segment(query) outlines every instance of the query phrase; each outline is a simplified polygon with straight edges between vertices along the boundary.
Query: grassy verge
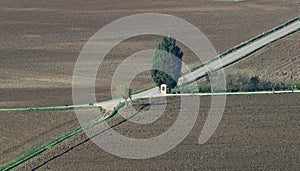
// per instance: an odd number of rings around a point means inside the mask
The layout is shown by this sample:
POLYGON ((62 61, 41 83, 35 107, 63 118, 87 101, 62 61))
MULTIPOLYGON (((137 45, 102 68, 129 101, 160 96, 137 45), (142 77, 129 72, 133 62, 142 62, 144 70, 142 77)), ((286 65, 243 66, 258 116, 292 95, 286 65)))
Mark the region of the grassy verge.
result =
MULTIPOLYGON (((236 51, 241 48, 249 45, 269 35, 274 32, 284 28, 291 24, 300 20, 299 16, 285 23, 270 30, 255 37, 236 46, 228 50, 216 57, 209 61, 191 69, 192 70, 187 71, 182 74, 182 76, 189 74, 189 73, 197 70, 203 67, 204 66, 209 64, 220 59, 221 59, 227 55, 236 51)), ((278 39, 277 39, 270 43, 272 43, 280 39, 296 32, 300 30, 299 29, 295 31, 290 33, 287 35, 283 36, 278 39)), ((245 55, 248 56, 250 55, 245 55)))
POLYGON ((91 105, 89 106, 66 106, 50 107, 33 108, 25 108, 9 109, 0 109, 0 112, 31 112, 48 111, 57 111, 70 110, 83 109, 98 108, 95 106, 91 105))
MULTIPOLYGON (((42 154, 56 146, 80 134, 85 130, 91 129, 98 124, 103 123, 101 122, 107 121, 116 116, 118 112, 125 104, 119 104, 110 115, 101 120, 94 120, 83 126, 72 131, 62 135, 39 146, 22 155, 11 161, 0 166, 0 170, 4 171, 13 169, 22 164, 42 154)), ((225 52, 219 56, 206 63, 196 67, 187 72, 192 72, 197 70, 205 65, 207 65, 219 59, 220 58, 224 57, 228 54, 232 53, 239 49, 252 43, 268 35, 289 25, 297 21, 299 21, 299 17, 294 19, 271 30, 267 32, 257 36, 225 52)), ((0 112, 31 112, 44 111, 65 110, 69 110, 90 108, 95 106, 77 106, 79 107, 72 106, 68 107, 67 105, 63 107, 50 107, 40 108, 18 109, 1 109, 0 112)), ((218 69, 220 69, 238 61, 250 55, 264 47, 269 44, 267 44, 247 54, 225 66, 218 69)), ((300 29, 295 31, 281 37, 269 43, 271 43, 296 32, 300 30, 300 29)), ((140 90, 134 93, 135 94, 154 88, 155 86, 140 90)), ((199 76, 198 78, 190 82, 190 83, 195 81, 205 76, 199 76)), ((185 75, 186 73, 182 74, 185 75)))
POLYGON ((6 171, 11 170, 32 159, 48 151, 54 147, 80 134, 84 131, 92 128, 99 124, 109 120, 116 116, 121 108, 124 107, 125 103, 120 103, 120 104, 116 106, 116 107, 111 114, 104 118, 100 120, 95 120, 91 121, 85 125, 67 133, 62 135, 43 144, 37 147, 18 157, 17 158, 2 165, 0 165, 0 170, 2 171, 6 171))
POLYGON ((134 92, 133 95, 136 94, 149 90, 153 88, 158 87, 154 85, 149 87, 148 87, 144 89, 139 90, 134 92))

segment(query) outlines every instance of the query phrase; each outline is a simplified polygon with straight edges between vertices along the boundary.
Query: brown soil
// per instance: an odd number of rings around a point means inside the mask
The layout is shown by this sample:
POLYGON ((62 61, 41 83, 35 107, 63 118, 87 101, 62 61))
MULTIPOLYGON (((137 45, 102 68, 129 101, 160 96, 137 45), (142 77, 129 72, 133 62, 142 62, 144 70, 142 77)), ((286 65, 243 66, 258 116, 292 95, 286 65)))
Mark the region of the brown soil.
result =
POLYGON ((300 33, 298 32, 286 38, 274 43, 259 51, 253 55, 247 58, 242 61, 231 66, 225 72, 247 72, 250 76, 256 75, 260 76, 261 79, 268 80, 275 82, 291 82, 291 76, 294 75, 296 82, 300 83, 300 40, 299 42, 300 37, 300 33))
MULTIPOLYGON (((71 82, 74 66, 81 49, 86 41, 99 29, 117 19, 133 14, 148 12, 156 12, 169 14, 183 18, 201 29, 213 44, 218 52, 222 52, 234 46, 299 15, 300 10, 298 0, 254 0, 236 3, 204 0, 178 1, 158 1, 150 2, 145 0, 107 1, 90 0, 86 1, 74 0, 58 1, 29 1, 5 0, 0 2, 0 108, 50 106, 72 104, 71 82)), ((265 96, 229 96, 225 115, 218 130, 212 139, 205 146, 199 146, 196 142, 209 105, 205 102, 206 108, 200 112, 200 117, 196 127, 187 139, 180 145, 170 152, 162 156, 152 159, 140 161, 121 159, 108 154, 89 141, 80 145, 64 155, 41 166, 41 169, 59 170, 128 169, 138 169, 147 168, 151 170, 197 168, 209 169, 234 168, 259 169, 270 168, 299 170, 299 120, 298 116, 299 110, 298 95, 269 95, 265 96)), ((10 160, 36 146, 79 125, 73 112, 69 111, 55 112, 19 113, 1 113, 1 137, 1 163, 10 160)), ((97 76, 96 91, 97 100, 101 101, 110 98, 110 82, 114 69, 129 55, 143 49, 155 48, 161 38, 157 36, 139 36, 125 41, 118 45, 108 54, 97 76)), ((273 58, 270 68, 274 68, 280 61, 295 61, 297 67, 299 33, 266 48, 252 57, 254 62, 244 60, 238 68, 244 68, 255 73, 266 73, 264 66, 268 66, 270 61, 265 58, 273 58)), ((58 150, 53 150, 27 166, 31 168, 36 167, 86 139, 83 135, 67 143, 58 150)), ((133 84, 135 90, 149 86, 151 83, 145 72, 138 77, 133 84)), ((187 48, 183 47, 185 55, 185 62, 191 67, 199 64, 187 48)), ((131 129, 126 123, 117 128, 121 132, 131 129)), ((170 99, 170 105, 176 106, 177 99, 170 99)), ((289 68, 284 62, 283 68, 288 72, 289 68)), ((276 72, 271 76, 276 78, 276 72)), ((159 133, 153 128, 154 133, 159 133)))
MULTIPOLYGON (((227 96, 227 104, 223 118, 217 130, 209 141, 203 145, 198 145, 198 137, 207 115, 210 104, 210 97, 201 97, 201 109, 198 116, 198 119, 193 129, 186 139, 171 151, 158 157, 142 160, 132 160, 116 157, 104 151, 97 146, 84 135, 82 135, 52 150, 29 163, 20 169, 30 169, 35 168, 39 170, 104 170, 187 170, 195 169, 232 170, 260 170, 264 169, 279 170, 299 170, 300 156, 299 146, 300 128, 299 122, 300 116, 298 115, 300 111, 298 94, 284 94, 280 95, 255 95, 227 96)), ((167 109, 162 117, 154 123, 144 126, 133 124, 129 122, 118 123, 122 120, 120 117, 113 120, 110 124, 119 124, 114 129, 124 135, 137 138, 140 137, 156 136, 168 129, 176 117, 179 108, 180 98, 168 98, 168 104, 167 109)))
MULTIPOLYGON (((236 3, 204 0, 178 1, 160 1, 150 2, 145 0, 139 1, 130 0, 126 1, 82 1, 78 0, 72 1, 49 1, 45 2, 33 1, 26 1, 6 0, 1 2, 0 13, 1 17, 0 38, 0 73, 1 77, 0 92, 0 108, 11 107, 63 105, 71 103, 71 81, 75 62, 84 43, 99 29, 117 19, 133 14, 148 12, 156 12, 170 14, 185 19, 203 31, 219 52, 224 51, 234 46, 299 15, 299 4, 297 0, 255 0, 236 3), (45 100, 45 96, 50 98, 45 100)), ((140 36, 125 41, 113 49, 107 56, 99 72, 96 91, 98 100, 110 99, 110 82, 114 70, 121 61, 131 54, 143 49, 155 48, 161 38, 156 36, 140 36)), ((133 85, 133 89, 139 89, 152 84, 143 73, 133 85)), ((187 48, 183 48, 186 62, 191 67, 199 64, 187 48)))
POLYGON ((1 127, 0 138, 0 156, 1 160, 0 164, 2 164, 13 159, 26 152, 49 140, 61 135, 71 130, 71 129, 79 127, 79 124, 76 116, 73 111, 53 111, 49 112, 27 112, 5 113, 0 114, 1 127))

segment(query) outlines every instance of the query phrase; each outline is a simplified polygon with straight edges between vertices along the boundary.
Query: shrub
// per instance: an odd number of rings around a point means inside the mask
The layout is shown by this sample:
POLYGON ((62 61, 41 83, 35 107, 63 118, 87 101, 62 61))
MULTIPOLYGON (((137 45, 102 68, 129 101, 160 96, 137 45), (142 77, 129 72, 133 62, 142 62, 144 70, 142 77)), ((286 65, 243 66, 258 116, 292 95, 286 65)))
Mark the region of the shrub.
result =
POLYGON ((114 108, 114 109, 111 114, 112 116, 118 113, 118 112, 121 108, 125 106, 125 102, 121 102, 115 107, 114 108))

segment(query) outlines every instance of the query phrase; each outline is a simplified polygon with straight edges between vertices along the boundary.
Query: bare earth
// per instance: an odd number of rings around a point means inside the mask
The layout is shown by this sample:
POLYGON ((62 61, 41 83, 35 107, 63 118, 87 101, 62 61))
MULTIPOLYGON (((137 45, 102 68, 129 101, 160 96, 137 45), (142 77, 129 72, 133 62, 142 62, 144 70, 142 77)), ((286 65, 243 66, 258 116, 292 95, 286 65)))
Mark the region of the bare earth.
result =
MULTIPOLYGON (((228 96, 227 101, 227 106, 221 122, 217 130, 210 140, 203 145, 198 145, 198 138, 208 112, 210 105, 210 97, 201 97, 201 107, 196 124, 191 132, 186 139, 171 151, 158 157, 142 160, 132 160, 116 157, 104 151, 83 135, 72 140, 39 157, 20 169, 57 170, 156 170, 189 170, 193 169, 202 170, 206 170, 211 169, 216 170, 261 170, 265 169, 278 170, 300 170, 300 154, 299 147, 300 129, 299 100, 299 95, 295 94, 287 94, 283 95, 256 95, 228 96)), ((167 109, 162 117, 154 123, 142 126, 128 122, 124 122, 120 124, 121 117, 115 119, 109 124, 116 125, 113 129, 128 137, 141 138, 156 136, 168 129, 176 118, 180 102, 180 98, 168 98, 168 104, 167 109)), ((142 108, 138 104, 135 108, 142 108)), ((147 110, 147 107, 142 110, 147 110)))
POLYGON ((274 43, 259 51, 253 55, 247 58, 240 62, 233 65, 226 69, 226 72, 238 72, 240 71, 245 72, 252 76, 257 74, 262 79, 273 81, 284 82, 291 82, 291 75, 294 75, 297 82, 300 82, 300 40, 299 42, 300 36, 299 32, 285 38, 274 43))
MULTIPOLYGON (((170 14, 184 19, 201 29, 213 44, 218 52, 222 52, 242 42, 289 20, 299 15, 299 4, 297 0, 255 0, 236 3, 204 0, 180 1, 156 1, 152 3, 148 1, 82 1, 48 1, 42 3, 38 1, 23 1, 10 0, 1 2, 0 13, 1 17, 0 38, 0 73, 1 77, 0 92, 0 108, 10 107, 44 106, 72 104, 71 87, 72 75, 75 63, 81 49, 86 41, 97 31, 114 20, 130 15, 148 12, 156 12, 170 14)), ((139 36, 125 41, 117 46, 109 53, 99 71, 96 86, 97 100, 101 101, 109 98, 110 82, 113 72, 119 63, 128 56, 140 50, 154 48, 161 38, 156 36, 139 36)), ((145 72, 133 84, 135 91, 151 84, 145 72)), ((185 55, 185 62, 192 67, 200 63, 187 48, 183 48, 185 55)))
MULTIPOLYGON (((0 6, 0 108, 51 106, 72 104, 71 83, 74 66, 81 49, 85 43, 93 34, 104 26, 120 18, 134 14, 153 12, 170 14, 184 19, 201 29, 213 44, 218 52, 222 52, 234 46, 295 17, 300 15, 299 0, 251 0, 237 3, 205 0, 177 1, 173 0, 164 1, 128 0, 120 1, 86 0, 45 1, 33 0, 28 1, 8 0, 1 0, 0 6)), ((270 168, 294 170, 300 170, 299 162, 299 95, 270 95, 266 96, 235 96, 229 97, 225 115, 218 130, 212 139, 206 144, 201 146, 196 143, 207 113, 208 104, 204 98, 204 109, 200 112, 198 122, 193 131, 185 141, 169 153, 153 159, 139 161, 117 158, 101 150, 90 141, 79 144, 87 138, 83 135, 61 146, 61 150, 53 150, 30 163, 25 167, 30 168, 38 167, 42 170, 75 170, 124 169, 128 170, 148 168, 150 170, 157 170, 178 168, 178 170, 195 168, 210 169, 266 169, 270 168), (55 156, 76 145, 80 145, 55 160, 50 160, 55 156)), ((75 115, 72 111, 54 112, 18 113, 0 113, 0 152, 1 164, 8 161, 50 139, 62 134, 79 125, 75 115)), ((266 48, 225 71, 232 71, 245 70, 250 73, 274 79, 288 79, 290 68, 295 68, 299 80, 299 32, 266 48)), ((110 83, 114 70, 126 57, 138 51, 155 48, 161 37, 157 36, 138 36, 125 41, 113 48, 105 59, 98 72, 96 86, 96 96, 98 101, 110 99, 110 83)), ((152 84, 146 71, 138 76, 132 85, 134 90, 147 87, 152 84)), ((201 63, 186 46, 180 45, 185 53, 184 62, 191 67, 196 66, 201 63)), ((124 133, 135 135, 134 129, 126 123, 115 128, 124 133)), ((170 105, 177 107, 178 99, 170 99, 170 105)), ((159 134, 156 129, 163 129, 163 124, 153 130, 153 134, 159 134)), ((174 112, 170 109, 166 112, 166 116, 174 112)))
POLYGON ((0 114, 1 135, 0 140, 0 156, 1 160, 0 165, 11 160, 41 144, 65 133, 72 129, 80 127, 74 111, 52 111, 50 112, 27 112, 5 113, 0 114))

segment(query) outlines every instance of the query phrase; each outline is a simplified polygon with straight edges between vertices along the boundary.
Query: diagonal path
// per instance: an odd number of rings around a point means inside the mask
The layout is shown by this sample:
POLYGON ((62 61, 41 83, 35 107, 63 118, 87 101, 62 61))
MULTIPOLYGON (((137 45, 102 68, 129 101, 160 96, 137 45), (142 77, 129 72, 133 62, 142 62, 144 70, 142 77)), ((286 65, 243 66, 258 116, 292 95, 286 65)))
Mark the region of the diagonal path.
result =
MULTIPOLYGON (((233 48, 235 50, 230 53, 226 52, 216 57, 210 61, 204 64, 198 69, 194 71, 179 78, 178 85, 183 85, 191 83, 198 80, 198 79, 203 77, 209 71, 215 71, 230 65, 243 59, 249 56, 258 50, 259 50, 267 45, 283 38, 287 36, 300 30, 300 18, 298 17, 285 24, 277 27, 268 32, 262 34, 238 46, 233 48)), ((132 96, 132 99, 144 98, 157 97, 163 96, 159 91, 157 87, 141 92, 132 96)), ((108 101, 101 102, 94 105, 100 106, 108 103, 116 105, 125 100, 121 99, 116 99, 108 101)))
MULTIPOLYGON (((266 33, 264 33, 218 56, 212 60, 201 66, 196 70, 190 73, 183 76, 179 79, 178 85, 188 84, 197 80, 205 75, 207 71, 212 71, 217 70, 232 64, 247 57, 253 53, 271 43, 289 35, 300 30, 300 18, 298 17, 282 25, 277 27, 266 33)), ((72 132, 65 134, 38 147, 29 152, 24 154, 18 158, 2 165, 0 165, 0 170, 9 170, 15 168, 29 160, 36 157, 67 140, 77 135, 85 129, 88 129, 98 123, 111 118, 111 116, 107 116, 104 120, 93 121, 84 127, 72 132)), ((160 94, 157 87, 133 95, 133 99, 154 97, 165 96, 160 94)), ((111 104, 117 104, 123 100, 121 99, 116 99, 108 101, 93 104, 96 106, 111 104)), ((63 110, 63 106, 59 107, 48 107, 47 110, 59 109, 63 110)), ((78 105, 73 107, 87 107, 87 105, 78 105)), ((45 108, 35 108, 35 110, 42 110, 45 108)), ((1 109, 6 112, 11 109, 1 109)), ((28 110, 26 109, 20 109, 23 110, 28 110)))

